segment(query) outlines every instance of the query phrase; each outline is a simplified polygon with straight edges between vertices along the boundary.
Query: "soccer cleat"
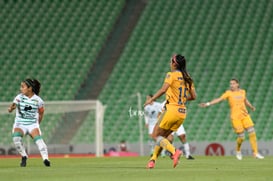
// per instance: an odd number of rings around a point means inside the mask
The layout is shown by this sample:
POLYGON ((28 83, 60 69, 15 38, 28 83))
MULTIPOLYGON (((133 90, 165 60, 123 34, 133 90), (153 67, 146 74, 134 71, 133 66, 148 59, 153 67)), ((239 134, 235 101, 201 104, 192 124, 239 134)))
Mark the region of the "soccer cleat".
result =
POLYGON ((182 151, 178 149, 176 149, 176 150, 173 156, 172 155, 173 161, 173 168, 175 168, 179 163, 179 159, 182 154, 182 151))
POLYGON ((150 160, 147 165, 146 168, 151 169, 155 167, 155 160, 150 160))
POLYGON ((254 157, 257 159, 264 159, 264 156, 263 156, 258 153, 254 154, 254 157))
POLYGON ((46 167, 50 167, 50 161, 46 159, 43 161, 43 162, 46 167))
POLYGON ((187 158, 189 160, 194 160, 194 156, 193 158, 190 154, 187 158))
POLYGON ((23 156, 21 159, 20 167, 21 166, 22 167, 26 167, 27 163, 27 156, 23 156))
POLYGON ((238 160, 242 160, 242 155, 240 151, 237 151, 236 153, 236 157, 238 160))

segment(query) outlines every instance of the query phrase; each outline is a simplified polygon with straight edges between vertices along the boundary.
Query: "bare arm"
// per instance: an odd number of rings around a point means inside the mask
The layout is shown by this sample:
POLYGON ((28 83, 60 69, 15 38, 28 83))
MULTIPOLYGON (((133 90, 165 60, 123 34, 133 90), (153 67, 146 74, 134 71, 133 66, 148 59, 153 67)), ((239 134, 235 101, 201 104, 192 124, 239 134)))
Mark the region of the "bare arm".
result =
POLYGON ((191 96, 187 97, 187 101, 195 100, 196 98, 196 94, 195 89, 190 89, 189 93, 190 95, 191 96))
POLYGON ((43 118, 44 112, 44 107, 40 107, 42 108, 39 108, 39 119, 38 120, 39 124, 40 124, 43 118))
POLYGON ((247 106, 253 111, 255 111, 256 108, 249 102, 247 98, 245 100, 246 107, 247 106))
POLYGON ((9 114, 10 113, 16 108, 16 104, 14 103, 12 103, 8 109, 9 114))
POLYGON ((144 106, 145 106, 152 103, 154 101, 161 96, 166 92, 170 85, 168 83, 164 83, 162 87, 157 91, 153 97, 145 102, 144 106))
POLYGON ((216 104, 224 100, 224 98, 223 100, 220 96, 220 98, 213 99, 212 101, 205 103, 200 103, 199 106, 205 108, 203 107, 208 107, 208 106, 216 104))

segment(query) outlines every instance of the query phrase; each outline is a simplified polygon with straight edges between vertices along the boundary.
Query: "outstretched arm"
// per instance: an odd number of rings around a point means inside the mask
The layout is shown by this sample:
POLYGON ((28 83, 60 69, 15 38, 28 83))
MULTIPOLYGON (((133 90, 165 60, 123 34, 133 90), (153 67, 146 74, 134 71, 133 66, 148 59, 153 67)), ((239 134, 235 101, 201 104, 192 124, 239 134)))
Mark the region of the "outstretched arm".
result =
POLYGON ((255 111, 256 108, 249 102, 247 98, 245 100, 246 107, 247 106, 253 111, 255 111))
POLYGON ((203 107, 208 107, 208 106, 216 104, 224 100, 224 99, 220 97, 220 98, 213 99, 212 101, 204 103, 200 103, 199 106, 205 108, 203 107))
POLYGON ((145 106, 151 103, 161 96, 166 92, 170 85, 168 83, 164 83, 162 87, 156 92, 152 98, 147 100, 144 105, 145 106))

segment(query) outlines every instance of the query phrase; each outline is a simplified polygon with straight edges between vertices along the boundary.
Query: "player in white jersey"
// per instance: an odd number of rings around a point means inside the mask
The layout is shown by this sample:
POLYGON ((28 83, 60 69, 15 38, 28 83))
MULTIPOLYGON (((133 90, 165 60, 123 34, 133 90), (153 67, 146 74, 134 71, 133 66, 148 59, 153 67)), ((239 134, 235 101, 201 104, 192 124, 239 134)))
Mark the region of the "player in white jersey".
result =
MULTIPOLYGON (((154 101, 152 103, 147 105, 144 107, 145 125, 148 129, 148 133, 151 139, 150 141, 151 153, 153 153, 153 150, 155 141, 152 135, 154 127, 158 119, 158 116, 161 111, 162 107, 161 103, 154 101)), ((146 100, 151 99, 151 97, 154 95, 147 95, 146 98, 146 100)))
POLYGON ((48 158, 48 152, 47 147, 42 138, 40 128, 39 126, 43 118, 44 112, 44 101, 38 96, 40 91, 40 86, 41 86, 39 81, 35 79, 30 79, 28 78, 21 82, 21 86, 20 89, 21 93, 14 98, 13 102, 8 109, 9 113, 16 109, 16 115, 13 127, 12 133, 13 141, 17 150, 22 157, 20 165, 22 167, 26 166, 28 156, 22 143, 22 137, 27 134, 30 135, 38 147, 38 148, 43 159, 44 166, 50 166, 50 162, 48 158))
MULTIPOLYGON (((185 154, 185 156, 188 160, 192 160, 195 158, 191 156, 189 143, 187 142, 186 137, 186 132, 184 127, 183 124, 181 124, 177 131, 174 132, 168 136, 168 140, 171 142, 173 142, 174 136, 175 135, 177 136, 183 145, 183 150, 185 154)), ((166 101, 164 101, 161 106, 162 111, 166 110, 165 109, 165 107, 166 101)))

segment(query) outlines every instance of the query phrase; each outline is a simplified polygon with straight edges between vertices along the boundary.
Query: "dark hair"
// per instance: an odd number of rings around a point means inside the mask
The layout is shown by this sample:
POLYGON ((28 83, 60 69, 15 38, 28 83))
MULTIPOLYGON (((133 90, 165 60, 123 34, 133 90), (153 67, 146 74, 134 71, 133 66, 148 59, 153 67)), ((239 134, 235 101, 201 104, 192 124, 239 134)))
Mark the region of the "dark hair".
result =
POLYGON ((235 78, 232 78, 231 81, 236 81, 234 82, 239 83, 239 80, 235 78))
POLYGON ((27 80, 26 78, 23 82, 29 87, 32 87, 33 92, 37 95, 39 95, 41 85, 39 81, 36 79, 27 78, 27 80))
POLYGON ((178 70, 180 70, 182 74, 186 84, 187 83, 188 83, 190 88, 191 88, 193 81, 193 80, 190 76, 186 69, 186 61, 185 57, 179 54, 175 55, 172 58, 172 62, 176 64, 178 70))

